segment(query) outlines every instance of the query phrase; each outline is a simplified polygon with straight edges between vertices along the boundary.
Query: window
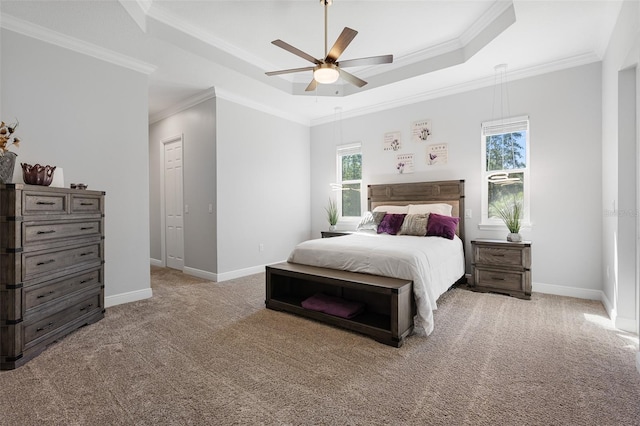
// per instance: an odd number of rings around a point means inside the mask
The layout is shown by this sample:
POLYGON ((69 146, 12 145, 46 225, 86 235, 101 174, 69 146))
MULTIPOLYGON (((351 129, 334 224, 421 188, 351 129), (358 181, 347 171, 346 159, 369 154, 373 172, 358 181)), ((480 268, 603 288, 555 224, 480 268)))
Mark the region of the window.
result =
POLYGON ((337 199, 338 209, 341 218, 360 217, 362 210, 362 164, 361 143, 344 145, 337 147, 337 189, 340 190, 337 199))
POLYGON ((481 227, 491 228, 504 225, 497 212, 496 208, 505 203, 510 203, 514 200, 519 201, 523 206, 522 220, 523 226, 529 226, 529 187, 530 183, 529 174, 530 165, 529 146, 529 118, 525 116, 482 123, 482 218, 481 227))

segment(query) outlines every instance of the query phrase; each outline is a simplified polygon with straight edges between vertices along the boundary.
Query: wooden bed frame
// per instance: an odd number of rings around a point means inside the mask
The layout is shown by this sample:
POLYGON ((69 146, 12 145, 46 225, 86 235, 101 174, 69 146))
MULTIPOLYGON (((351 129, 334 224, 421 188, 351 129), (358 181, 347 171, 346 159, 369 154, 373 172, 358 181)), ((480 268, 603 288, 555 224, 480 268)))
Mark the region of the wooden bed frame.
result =
MULTIPOLYGON (((413 329, 413 318, 415 314, 412 281, 283 262, 284 263, 266 266, 266 298, 265 303, 267 308, 289 312, 362 333, 388 345, 400 347, 413 329), (367 312, 352 319, 346 319, 302 308, 301 301, 317 292, 321 292, 350 300, 363 301, 367 307, 367 312)), ((459 180, 447 181, 373 185, 368 185, 368 207, 371 212, 376 206, 445 203, 452 205, 452 215, 460 218, 456 234, 461 238, 464 248, 464 180, 459 180)), ((455 284, 464 281, 464 274, 455 284)))

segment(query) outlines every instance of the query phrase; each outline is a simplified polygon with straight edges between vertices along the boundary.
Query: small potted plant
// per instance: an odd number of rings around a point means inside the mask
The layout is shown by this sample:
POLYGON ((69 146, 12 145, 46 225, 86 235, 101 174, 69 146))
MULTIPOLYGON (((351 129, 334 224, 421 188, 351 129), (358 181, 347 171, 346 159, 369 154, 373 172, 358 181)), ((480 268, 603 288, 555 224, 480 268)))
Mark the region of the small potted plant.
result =
POLYGON ((502 219, 509 230, 509 234, 507 236, 507 241, 514 242, 519 242, 523 240, 519 232, 521 227, 522 213, 523 208, 521 200, 515 196, 514 196, 511 202, 502 202, 495 207, 498 214, 502 219))
POLYGON ((338 212, 337 203, 333 200, 330 197, 328 207, 325 208, 325 209, 327 213, 327 218, 329 222, 330 226, 329 230, 333 231, 335 228, 338 221, 338 212))

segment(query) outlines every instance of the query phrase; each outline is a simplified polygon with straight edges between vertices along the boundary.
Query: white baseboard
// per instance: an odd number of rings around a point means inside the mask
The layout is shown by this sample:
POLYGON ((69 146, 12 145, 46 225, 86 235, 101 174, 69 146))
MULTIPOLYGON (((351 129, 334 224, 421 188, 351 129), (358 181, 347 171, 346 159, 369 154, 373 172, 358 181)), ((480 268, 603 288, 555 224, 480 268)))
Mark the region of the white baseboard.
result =
MULTIPOLYGON (((218 274, 218 281, 224 281, 260 273, 264 272, 266 264, 265 265, 261 265, 243 269, 218 274)), ((278 262, 272 262, 275 263, 280 263, 278 262)))
POLYGON ((150 265, 153 266, 163 267, 165 266, 162 260, 155 259, 151 258, 150 261, 150 265))
POLYGON ((105 307, 107 308, 113 306, 145 299, 152 297, 152 288, 140 290, 105 297, 105 307))
POLYGON ((639 351, 636 355, 636 367, 639 374, 640 372, 640 353, 639 351))
POLYGON ((532 285, 532 291, 541 293, 572 297, 591 300, 603 301, 604 293, 600 290, 585 289, 573 287, 556 285, 534 282, 532 285))
MULTIPOLYGON (((264 272, 266 264, 243 269, 221 273, 215 273, 194 268, 188 267, 183 267, 183 273, 200 278, 216 282, 220 282, 255 274, 264 272)), ((272 262, 276 264, 280 262, 272 262)))
POLYGON ((614 322, 615 327, 620 330, 625 331, 636 334, 638 333, 637 324, 636 319, 625 318, 618 316, 616 318, 612 318, 614 322))
POLYGON ((183 269, 183 273, 200 278, 215 282, 218 281, 218 274, 207 271, 200 270, 195 268, 188 267, 184 267, 183 269))

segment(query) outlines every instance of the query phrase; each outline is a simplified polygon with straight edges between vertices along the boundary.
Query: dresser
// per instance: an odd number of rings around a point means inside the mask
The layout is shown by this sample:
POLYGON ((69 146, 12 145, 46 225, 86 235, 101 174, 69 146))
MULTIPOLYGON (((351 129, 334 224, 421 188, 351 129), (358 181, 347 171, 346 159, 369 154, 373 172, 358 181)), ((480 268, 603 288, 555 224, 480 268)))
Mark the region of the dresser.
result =
POLYGON ((82 326, 96 322, 104 317, 104 212, 105 192, 97 191, 46 187, 21 184, 0 184, 0 370, 13 369, 22 365, 43 351, 50 344, 82 326))
POLYGON ((519 242, 511 242, 500 240, 478 239, 472 241, 472 259, 474 283, 471 287, 475 291, 502 293, 525 299, 530 299, 532 286, 531 281, 531 242, 527 241, 519 242))

